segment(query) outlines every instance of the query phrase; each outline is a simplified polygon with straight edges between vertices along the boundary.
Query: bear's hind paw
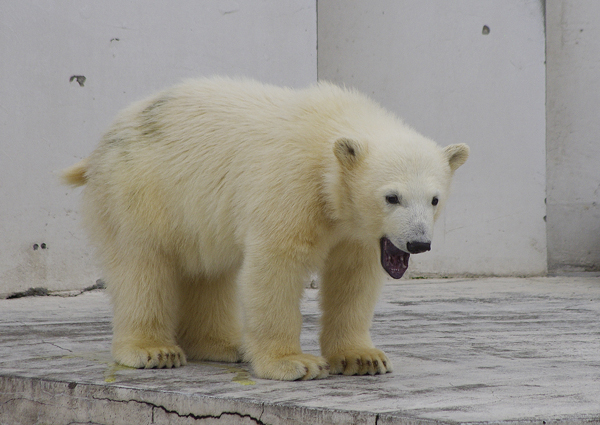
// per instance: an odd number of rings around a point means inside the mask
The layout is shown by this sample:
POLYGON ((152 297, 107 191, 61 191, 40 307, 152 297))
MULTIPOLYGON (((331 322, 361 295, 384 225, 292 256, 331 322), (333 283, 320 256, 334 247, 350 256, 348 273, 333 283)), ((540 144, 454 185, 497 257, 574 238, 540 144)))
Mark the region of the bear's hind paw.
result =
POLYGON ((242 361, 242 352, 238 338, 221 338, 205 336, 195 336, 195 338, 190 337, 190 334, 180 336, 178 342, 190 360, 205 361, 228 362, 233 363, 242 361))
POLYGON ((371 375, 388 373, 393 371, 391 362, 382 350, 374 349, 361 349, 349 350, 326 357, 331 367, 330 374, 359 375, 363 375, 367 374, 371 375))
POLYGON ((182 349, 175 345, 169 345, 149 347, 147 346, 142 347, 138 345, 124 345, 113 350, 113 356, 116 362, 123 365, 136 368, 177 368, 187 364, 186 357, 182 349))

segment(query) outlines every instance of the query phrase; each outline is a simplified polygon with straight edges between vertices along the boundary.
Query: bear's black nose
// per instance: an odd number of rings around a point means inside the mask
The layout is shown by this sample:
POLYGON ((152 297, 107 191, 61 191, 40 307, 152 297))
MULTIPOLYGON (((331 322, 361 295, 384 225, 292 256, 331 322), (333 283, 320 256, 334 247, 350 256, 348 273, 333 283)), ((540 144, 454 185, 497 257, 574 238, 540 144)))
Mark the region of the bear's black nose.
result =
POLYGON ((415 254, 425 252, 430 250, 431 248, 431 243, 429 242, 408 242, 407 245, 407 249, 411 254, 415 254))

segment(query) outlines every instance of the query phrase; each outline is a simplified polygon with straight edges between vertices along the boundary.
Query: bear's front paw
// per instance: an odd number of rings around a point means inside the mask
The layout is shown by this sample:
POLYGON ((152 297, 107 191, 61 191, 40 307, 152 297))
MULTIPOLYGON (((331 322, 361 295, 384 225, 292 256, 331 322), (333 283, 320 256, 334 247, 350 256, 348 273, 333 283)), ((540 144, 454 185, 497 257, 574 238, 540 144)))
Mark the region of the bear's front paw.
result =
POLYGON ((392 365, 385 353, 380 350, 374 348, 372 349, 360 349, 350 350, 334 354, 326 357, 330 366, 330 374, 342 374, 347 375, 384 374, 392 371, 392 365))
POLYGON ((268 358, 253 359, 252 364, 255 375, 260 378, 280 380, 304 380, 321 379, 326 378, 329 374, 329 366, 324 358, 308 354, 298 354, 294 355, 290 355, 278 358, 268 358))
POLYGON ((136 368, 168 368, 179 367, 187 364, 186 357, 182 349, 175 345, 167 345, 147 346, 139 344, 120 344, 116 343, 113 348, 113 356, 116 362, 123 365, 136 368))

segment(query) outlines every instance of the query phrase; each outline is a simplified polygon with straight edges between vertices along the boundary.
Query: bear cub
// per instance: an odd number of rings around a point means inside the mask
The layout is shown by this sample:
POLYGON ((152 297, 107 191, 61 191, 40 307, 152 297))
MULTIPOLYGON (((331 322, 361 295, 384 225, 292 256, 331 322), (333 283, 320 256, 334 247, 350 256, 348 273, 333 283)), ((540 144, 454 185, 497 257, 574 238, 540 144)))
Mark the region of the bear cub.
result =
POLYGON ((62 172, 65 182, 74 186, 84 185, 82 215, 97 252, 114 308, 112 353, 116 362, 138 368, 185 366, 187 359, 231 362, 250 361, 256 377, 282 380, 319 379, 332 374, 360 375, 392 372, 392 365, 386 354, 374 346, 368 333, 385 273, 398 280, 406 272, 410 255, 430 250, 434 222, 446 202, 453 173, 469 158, 468 145, 456 144, 441 148, 360 93, 323 82, 299 91, 241 79, 212 78, 188 81, 139 102, 122 111, 90 156, 62 172), (300 346, 301 318, 300 305, 305 282, 314 271, 320 273, 321 356, 303 353, 300 346))

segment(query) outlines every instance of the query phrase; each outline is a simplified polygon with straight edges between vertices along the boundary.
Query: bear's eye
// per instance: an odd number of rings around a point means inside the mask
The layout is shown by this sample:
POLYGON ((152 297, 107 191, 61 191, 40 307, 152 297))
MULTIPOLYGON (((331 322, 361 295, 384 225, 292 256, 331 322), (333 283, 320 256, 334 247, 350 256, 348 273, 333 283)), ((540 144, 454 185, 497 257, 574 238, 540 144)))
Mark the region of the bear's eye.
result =
POLYGON ((434 206, 438 205, 439 200, 438 197, 433 197, 432 201, 432 205, 434 206))
POLYGON ((400 203, 400 199, 399 199, 398 195, 392 194, 393 195, 388 195, 385 197, 387 203, 396 205, 400 203))

